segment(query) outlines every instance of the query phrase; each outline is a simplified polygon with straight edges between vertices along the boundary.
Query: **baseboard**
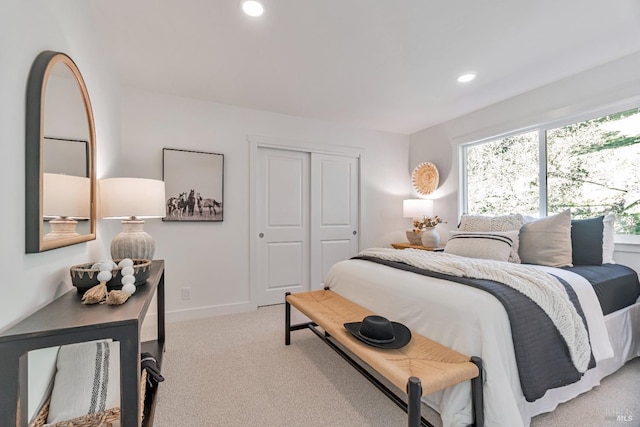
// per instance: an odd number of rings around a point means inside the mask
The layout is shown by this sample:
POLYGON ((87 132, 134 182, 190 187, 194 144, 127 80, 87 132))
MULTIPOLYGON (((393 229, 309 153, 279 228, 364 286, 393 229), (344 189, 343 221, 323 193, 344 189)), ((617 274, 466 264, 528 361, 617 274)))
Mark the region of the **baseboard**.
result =
POLYGON ((167 311, 165 317, 166 322, 172 322, 198 319, 216 316, 240 313, 245 312, 255 311, 255 307, 251 305, 250 301, 245 301, 243 302, 194 308, 190 309, 167 311))

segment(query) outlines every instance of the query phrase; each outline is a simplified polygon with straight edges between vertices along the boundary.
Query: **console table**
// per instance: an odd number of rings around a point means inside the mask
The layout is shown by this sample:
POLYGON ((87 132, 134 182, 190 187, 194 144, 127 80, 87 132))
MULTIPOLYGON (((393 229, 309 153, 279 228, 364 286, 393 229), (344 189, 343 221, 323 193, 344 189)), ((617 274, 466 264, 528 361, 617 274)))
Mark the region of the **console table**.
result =
MULTIPOLYGON (((164 261, 157 260, 152 263, 150 276, 145 285, 139 286, 134 294, 122 305, 111 306, 105 304, 83 305, 79 294, 74 289, 61 296, 12 327, 0 334, 0 352, 2 359, 0 366, 0 420, 7 426, 28 426, 28 403, 27 385, 28 373, 27 353, 32 350, 88 341, 110 338, 120 343, 121 425, 125 427, 137 426, 141 371, 140 364, 140 352, 150 352, 155 356, 160 367, 164 349, 165 333, 164 261), (142 324, 157 288, 157 340, 140 343, 140 333, 142 324)), ((152 426, 156 394, 145 397, 144 419, 143 426, 152 426)))

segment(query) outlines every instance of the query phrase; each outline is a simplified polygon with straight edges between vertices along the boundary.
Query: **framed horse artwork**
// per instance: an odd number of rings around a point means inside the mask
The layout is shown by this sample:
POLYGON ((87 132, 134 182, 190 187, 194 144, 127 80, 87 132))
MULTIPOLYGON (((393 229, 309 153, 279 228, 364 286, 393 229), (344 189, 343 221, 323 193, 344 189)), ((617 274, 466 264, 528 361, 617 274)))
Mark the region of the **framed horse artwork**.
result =
POLYGON ((168 148, 163 148, 163 175, 166 191, 166 214, 162 221, 223 221, 223 200, 224 154, 168 148))

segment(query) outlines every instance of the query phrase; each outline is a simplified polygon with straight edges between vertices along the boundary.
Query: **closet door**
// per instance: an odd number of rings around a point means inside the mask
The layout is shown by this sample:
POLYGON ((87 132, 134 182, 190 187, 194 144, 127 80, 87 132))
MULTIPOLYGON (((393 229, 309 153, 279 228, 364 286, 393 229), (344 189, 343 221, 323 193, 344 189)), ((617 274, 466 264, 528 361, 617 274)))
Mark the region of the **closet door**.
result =
POLYGON ((311 290, 321 289, 328 270, 335 263, 358 254, 359 224, 359 159, 352 157, 311 153, 311 257, 310 261, 311 271, 311 290))
POLYGON ((254 299, 257 306, 283 303, 286 292, 298 292, 321 289, 327 272, 334 263, 352 256, 358 252, 359 227, 359 159, 354 157, 281 149, 258 147, 257 154, 255 205, 255 229, 254 244, 256 256, 255 275, 252 279, 252 288, 255 292, 254 299))
POLYGON ((252 238, 257 238, 257 285, 253 288, 257 290, 256 301, 258 306, 284 303, 284 292, 299 292, 309 290, 309 163, 310 153, 259 147, 258 154, 256 209, 257 227, 258 235, 252 238))

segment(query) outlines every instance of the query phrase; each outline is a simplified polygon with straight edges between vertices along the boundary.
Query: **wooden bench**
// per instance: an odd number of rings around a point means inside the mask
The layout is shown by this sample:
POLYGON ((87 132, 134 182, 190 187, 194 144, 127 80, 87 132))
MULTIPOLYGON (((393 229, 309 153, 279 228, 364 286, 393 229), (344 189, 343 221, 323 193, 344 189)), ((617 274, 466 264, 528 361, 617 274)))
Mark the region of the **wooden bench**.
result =
POLYGON ((421 415, 421 397, 471 379, 471 388, 474 422, 475 426, 482 426, 484 421, 482 382, 482 360, 478 357, 469 357, 457 352, 412 331, 412 338, 409 344, 399 349, 380 349, 369 346, 354 338, 342 325, 347 322, 357 322, 369 315, 375 314, 328 289, 295 294, 287 293, 285 308, 286 325, 285 344, 289 346, 291 330, 309 329, 321 338, 397 404, 408 413, 408 427, 417 427, 421 424, 430 425, 421 415), (352 356, 354 356, 400 390, 406 392, 407 402, 389 388, 352 356), (291 305, 309 318, 311 322, 291 325, 291 305))

